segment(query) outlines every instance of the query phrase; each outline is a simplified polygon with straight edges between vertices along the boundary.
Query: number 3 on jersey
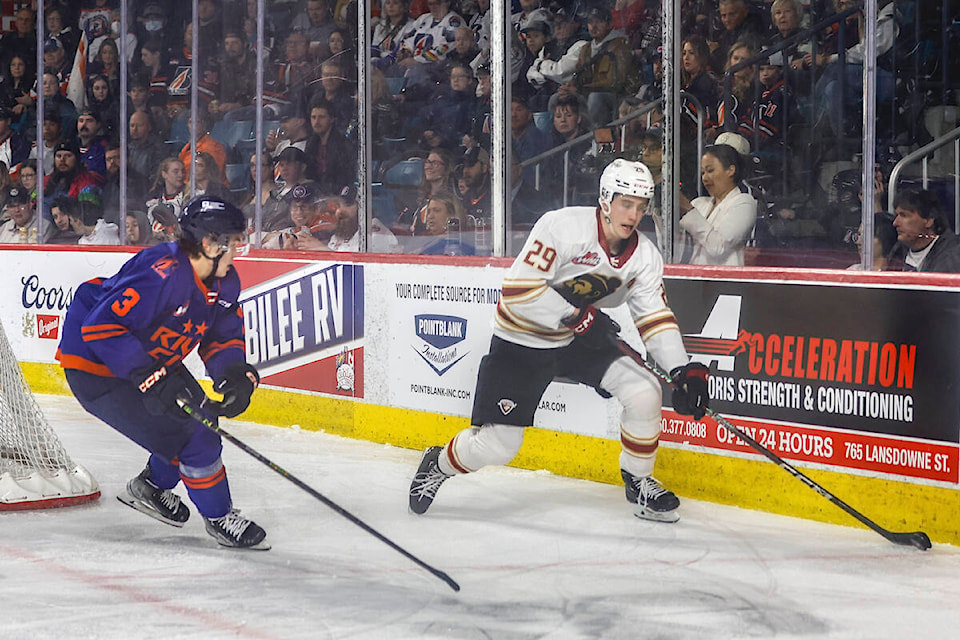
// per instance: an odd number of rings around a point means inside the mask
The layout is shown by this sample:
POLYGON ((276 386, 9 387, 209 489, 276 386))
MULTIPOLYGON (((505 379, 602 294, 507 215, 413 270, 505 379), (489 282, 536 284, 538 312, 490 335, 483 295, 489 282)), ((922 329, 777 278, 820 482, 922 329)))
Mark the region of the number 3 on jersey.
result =
POLYGON ((544 272, 549 272, 556 258, 556 251, 551 247, 546 246, 538 240, 534 240, 532 249, 525 255, 523 262, 544 272))
POLYGON ((115 300, 111 306, 111 310, 118 316, 122 317, 128 314, 140 300, 140 295, 135 289, 127 287, 123 292, 119 298, 115 300))

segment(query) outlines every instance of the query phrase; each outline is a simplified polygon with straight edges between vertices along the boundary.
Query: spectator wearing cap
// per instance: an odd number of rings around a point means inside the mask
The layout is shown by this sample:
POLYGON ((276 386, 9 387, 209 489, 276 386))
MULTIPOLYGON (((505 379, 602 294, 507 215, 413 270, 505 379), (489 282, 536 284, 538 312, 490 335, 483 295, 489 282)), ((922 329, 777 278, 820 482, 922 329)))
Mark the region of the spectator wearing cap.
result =
POLYGON ((236 30, 226 30, 223 40, 223 54, 220 61, 219 78, 219 91, 216 97, 209 105, 210 111, 223 116, 241 109, 248 109, 253 105, 256 93, 256 58, 244 44, 243 34, 236 30))
POLYGON ((12 120, 12 114, 10 110, 0 107, 0 161, 5 164, 10 172, 15 173, 20 163, 28 158, 30 151, 30 144, 18 133, 11 128, 12 120))
POLYGON ((481 147, 476 146, 467 150, 463 156, 462 179, 467 188, 462 197, 465 214, 469 220, 473 221, 474 226, 483 225, 489 228, 491 222, 490 183, 490 176, 489 172, 490 162, 489 153, 481 147))
MULTIPOLYGON (((225 173, 227 155, 224 146, 209 133, 212 125, 212 119, 209 113, 203 112, 198 114, 197 125, 200 129, 197 133, 196 152, 194 153, 191 142, 187 142, 181 150, 178 156, 183 163, 187 174, 190 174, 191 157, 196 153, 205 152, 212 156, 219 168, 221 173, 225 173)), ((182 115, 186 120, 189 129, 193 134, 193 121, 188 111, 182 115)))
POLYGON ((145 206, 152 225, 157 220, 156 210, 165 207, 169 208, 173 215, 175 220, 179 219, 179 215, 186 200, 186 175, 184 166, 181 160, 175 157, 169 157, 161 161, 153 183, 145 198, 145 206))
POLYGON ((101 132, 100 113, 87 107, 79 113, 77 121, 77 137, 82 165, 88 170, 105 176, 106 172, 105 152, 106 144, 106 138, 101 132))
MULTIPOLYGON (((61 131, 60 119, 56 112, 46 111, 42 124, 43 130, 44 151, 43 155, 43 174, 48 175, 54 171, 54 150, 61 141, 61 131)), ((29 157, 35 161, 37 160, 37 153, 36 140, 31 145, 29 157)))
POLYGON ((0 37, 0 60, 3 68, 7 68, 13 56, 20 56, 27 60, 34 61, 37 57, 37 45, 36 18, 32 9, 24 5, 16 13, 13 31, 5 33, 0 37))
MULTIPOLYGON (((542 131, 534 124, 531 110, 525 100, 518 96, 512 96, 510 120, 511 128, 512 143, 520 162, 538 155, 550 148, 550 139, 549 134, 542 131)), ((535 166, 528 166, 523 171, 525 178, 529 184, 533 185, 535 180, 535 166)))
POLYGON ((62 43, 58 39, 50 37, 44 41, 43 54, 43 62, 45 71, 52 72, 57 78, 61 92, 65 92, 69 83, 69 79, 72 69, 72 60, 68 60, 62 43))
POLYGON ((549 12, 542 8, 542 0, 519 0, 520 11, 512 14, 510 20, 516 31, 519 33, 533 20, 549 21, 549 12))
POLYGON ((100 207, 90 202, 77 202, 76 210, 67 213, 70 225, 74 232, 79 235, 77 245, 121 245, 119 228, 117 224, 104 221, 100 207))
POLYGON ((759 67, 759 80, 762 92, 749 106, 739 127, 739 132, 752 142, 752 146, 767 172, 778 176, 785 160, 786 130, 799 120, 800 109, 791 87, 785 82, 783 74, 783 52, 775 52, 759 67))
POLYGON ((632 60, 632 53, 622 31, 613 29, 611 13, 607 9, 598 6, 591 9, 587 16, 587 24, 590 37, 589 47, 585 47, 580 50, 573 81, 576 91, 586 97, 590 121, 597 126, 610 122, 622 97, 636 91, 637 70, 632 60))
POLYGON ((81 236, 72 228, 69 218, 69 212, 79 210, 79 203, 75 200, 65 195, 60 195, 51 203, 51 216, 53 221, 52 232, 46 243, 51 244, 75 245, 81 236))
MULTIPOLYGON (((16 186, 8 188, 2 214, 9 219, 0 228, 0 243, 38 243, 37 225, 35 210, 30 198, 30 194, 16 186)), ((39 242, 43 243, 47 241, 53 232, 50 224, 45 220, 41 219, 40 226, 39 242)))
POLYGON ((133 111, 129 117, 127 145, 127 160, 129 168, 144 177, 152 175, 157 169, 163 159, 170 154, 154 132, 153 119, 149 112, 141 111, 133 111))
POLYGON ((464 133, 470 130, 476 106, 476 98, 472 71, 467 63, 458 63, 450 66, 448 82, 440 87, 423 112, 419 136, 415 131, 408 132, 408 138, 418 138, 430 149, 440 147, 451 149, 458 146, 464 133))
MULTIPOLYGON (((357 188, 353 185, 349 185, 342 190, 336 199, 335 222, 333 233, 325 246, 320 246, 314 241, 308 240, 298 245, 298 248, 307 249, 315 248, 341 252, 356 252, 360 251, 359 206, 357 200, 357 188)), ((394 253, 398 251, 399 245, 398 240, 390 230, 377 218, 372 218, 368 226, 368 250, 373 253, 394 253)))
POLYGON ((102 202, 102 196, 103 176, 85 169, 81 163, 79 149, 74 142, 62 141, 54 148, 54 171, 46 177, 44 183, 45 215, 48 216, 50 203, 59 195, 65 194, 79 201, 87 201, 100 206, 102 202))
POLYGON ((311 191, 317 189, 316 184, 307 178, 307 155, 299 149, 291 146, 280 153, 276 160, 276 172, 278 176, 275 187, 270 192, 270 197, 262 207, 262 231, 278 231, 292 226, 292 221, 290 217, 290 209, 294 190, 299 186, 309 187, 311 191))
POLYGON ((332 106, 324 102, 319 102, 312 105, 310 111, 310 126, 312 131, 305 148, 306 175, 318 183, 321 193, 338 194, 342 188, 356 181, 357 152, 353 145, 339 130, 336 113, 332 106))
POLYGON ((413 25, 406 33, 397 56, 397 63, 405 72, 409 84, 421 84, 429 81, 434 67, 443 62, 448 54, 454 47, 456 29, 465 24, 463 18, 452 10, 450 0, 427 0, 428 12, 415 19, 413 25))
POLYGON ((554 37, 548 40, 538 54, 536 59, 527 72, 527 78, 533 87, 538 88, 553 83, 560 85, 570 82, 577 67, 581 50, 588 45, 588 41, 580 36, 580 24, 577 15, 562 7, 555 13, 553 25, 554 37))
MULTIPOLYGON (((166 54, 170 51, 173 38, 179 36, 170 28, 167 14, 160 2, 148 0, 144 5, 136 19, 137 26, 136 30, 144 44, 149 40, 158 52, 166 54)), ((169 59, 169 55, 163 56, 169 59)))
POLYGON ((527 50, 525 57, 526 66, 523 70, 523 76, 525 80, 524 90, 528 97, 527 101, 535 111, 543 111, 547 109, 548 102, 558 86, 555 82, 533 71, 546 54, 547 48, 552 39, 552 28, 550 22, 540 19, 528 20, 519 33, 527 50))
POLYGON ((334 225, 334 217, 333 212, 335 205, 332 201, 328 203, 328 199, 315 191, 315 184, 297 184, 290 192, 290 208, 289 212, 291 225, 265 234, 261 242, 261 247, 269 249, 316 249, 325 248, 325 242, 332 236, 334 225))
POLYGON ((285 149, 290 146, 294 146, 302 150, 306 150, 306 145, 311 131, 307 125, 307 120, 300 111, 296 110, 287 113, 281 118, 279 130, 270 130, 264 142, 266 150, 272 157, 276 157, 285 149))

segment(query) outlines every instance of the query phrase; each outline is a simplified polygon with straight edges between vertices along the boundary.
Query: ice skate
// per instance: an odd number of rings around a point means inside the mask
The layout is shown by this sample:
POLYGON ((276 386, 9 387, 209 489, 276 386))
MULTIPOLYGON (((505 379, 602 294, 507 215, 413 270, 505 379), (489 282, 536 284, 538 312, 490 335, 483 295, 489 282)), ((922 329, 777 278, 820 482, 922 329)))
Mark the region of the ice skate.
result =
POLYGON ((272 546, 265 540, 266 534, 264 530, 251 520, 241 515, 238 510, 233 509, 224 516, 212 519, 204 518, 206 531, 221 545, 228 547, 267 550, 272 546))
POLYGON ((181 498, 170 490, 160 489, 149 480, 150 470, 147 466, 139 475, 128 482, 125 490, 117 496, 119 501, 157 520, 176 527, 182 527, 189 518, 190 514, 189 508, 181 502, 181 498))
POLYGON ((621 474, 625 484, 626 499, 634 506, 634 514, 639 518, 662 522, 674 523, 680 519, 677 510, 679 506, 679 500, 674 493, 666 489, 652 476, 637 477, 622 469, 621 474))
POLYGON ((429 509, 441 485, 452 476, 443 473, 439 468, 438 459, 443 447, 435 446, 426 449, 423 454, 420 463, 409 490, 409 510, 416 514, 423 514, 429 509))

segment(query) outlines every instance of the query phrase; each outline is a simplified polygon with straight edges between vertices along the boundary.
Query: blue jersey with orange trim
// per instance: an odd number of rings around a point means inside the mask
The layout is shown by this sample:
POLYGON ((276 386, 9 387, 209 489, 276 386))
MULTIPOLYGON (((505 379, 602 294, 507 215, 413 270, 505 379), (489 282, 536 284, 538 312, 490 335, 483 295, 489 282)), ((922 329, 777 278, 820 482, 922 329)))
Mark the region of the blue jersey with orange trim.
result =
POLYGON ((243 321, 237 301, 242 287, 236 271, 232 266, 225 277, 211 279, 211 285, 199 280, 187 256, 174 241, 144 249, 125 263, 113 277, 86 281, 77 289, 64 321, 57 357, 64 368, 81 370, 105 377, 131 378, 131 371, 161 362, 168 366, 180 361, 197 347, 211 377, 218 381, 229 364, 245 360, 243 321))

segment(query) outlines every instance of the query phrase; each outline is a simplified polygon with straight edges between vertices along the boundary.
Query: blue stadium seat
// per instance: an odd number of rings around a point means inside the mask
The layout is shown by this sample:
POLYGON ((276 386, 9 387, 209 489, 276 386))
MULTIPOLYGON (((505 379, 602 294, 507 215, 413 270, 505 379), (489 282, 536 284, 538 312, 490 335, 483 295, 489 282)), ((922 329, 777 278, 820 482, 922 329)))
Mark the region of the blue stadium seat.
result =
POLYGON ((553 128, 553 115, 551 111, 533 112, 533 120, 538 129, 545 133, 550 133, 553 128))
POLYGON ((385 170, 383 181, 384 185, 391 187, 395 186, 400 187, 420 186, 424 178, 424 163, 423 159, 414 157, 407 160, 401 161, 385 170))
POLYGON ((228 184, 229 183, 231 191, 245 191, 249 184, 249 180, 250 176, 249 171, 250 166, 248 162, 243 163, 227 164, 225 167, 225 173, 228 184))
POLYGON ((387 77, 386 79, 390 93, 395 96, 399 94, 404 88, 406 83, 406 78, 402 76, 397 77, 387 77))

